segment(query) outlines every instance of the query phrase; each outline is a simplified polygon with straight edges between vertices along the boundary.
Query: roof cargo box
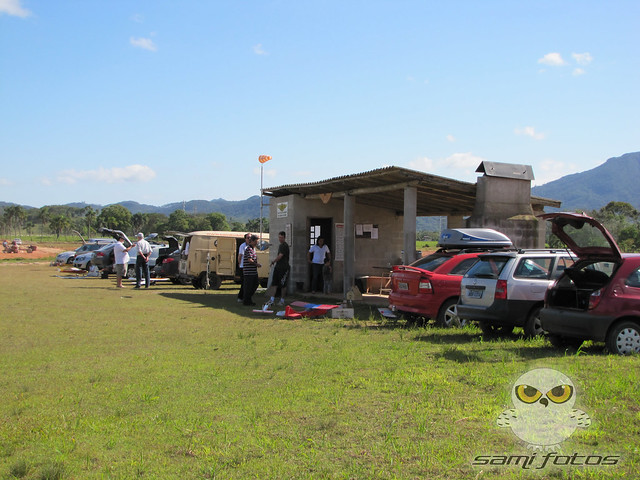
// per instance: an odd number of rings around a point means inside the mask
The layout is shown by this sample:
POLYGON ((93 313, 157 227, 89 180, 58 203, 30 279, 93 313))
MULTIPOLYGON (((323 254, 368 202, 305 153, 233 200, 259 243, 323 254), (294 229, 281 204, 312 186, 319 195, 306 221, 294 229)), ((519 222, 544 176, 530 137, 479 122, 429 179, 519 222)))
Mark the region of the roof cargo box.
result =
POLYGON ((499 248, 512 247, 513 245, 510 239, 505 235, 493 229, 477 228, 462 228, 460 229, 447 229, 442 231, 439 241, 438 246, 448 248, 499 248))

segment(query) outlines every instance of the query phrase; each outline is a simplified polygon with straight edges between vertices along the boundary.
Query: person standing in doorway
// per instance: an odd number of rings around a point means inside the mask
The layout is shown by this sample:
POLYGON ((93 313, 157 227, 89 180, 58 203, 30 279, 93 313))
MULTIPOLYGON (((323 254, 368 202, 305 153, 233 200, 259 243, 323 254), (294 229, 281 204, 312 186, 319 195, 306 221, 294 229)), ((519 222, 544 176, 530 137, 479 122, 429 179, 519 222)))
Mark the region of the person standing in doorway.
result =
POLYGON ((243 276, 244 280, 243 284, 244 292, 243 304, 249 306, 254 306, 255 304, 251 298, 257 289, 258 285, 258 268, 262 266, 258 262, 255 250, 258 240, 257 235, 251 235, 247 246, 244 251, 244 259, 243 276))
POLYGON ((324 242, 324 237, 320 236, 317 239, 316 244, 311 247, 307 255, 309 264, 311 264, 312 272, 311 293, 315 293, 318 291, 322 291, 323 287, 323 281, 322 272, 325 260, 327 257, 331 261, 331 254, 329 248, 324 242))
POLYGON ((145 283, 145 288, 149 288, 150 284, 150 275, 149 260, 152 252, 152 248, 148 241, 144 240, 144 236, 141 232, 137 234, 137 255, 135 268, 136 276, 136 284, 134 288, 139 289, 141 286, 141 277, 144 273, 145 283))
POLYGON ((124 247, 124 237, 120 235, 114 247, 115 268, 116 274, 116 288, 123 288, 122 280, 126 272, 127 267, 130 259, 128 252, 133 248, 133 243, 128 247, 124 247))
POLYGON ((238 256, 237 260, 238 266, 238 274, 240 278, 240 287, 239 292, 237 298, 237 302, 239 303, 243 302, 244 298, 244 279, 243 275, 244 261, 244 253, 246 248, 249 243, 251 235, 249 232, 244 235, 244 242, 240 246, 238 252, 238 256))

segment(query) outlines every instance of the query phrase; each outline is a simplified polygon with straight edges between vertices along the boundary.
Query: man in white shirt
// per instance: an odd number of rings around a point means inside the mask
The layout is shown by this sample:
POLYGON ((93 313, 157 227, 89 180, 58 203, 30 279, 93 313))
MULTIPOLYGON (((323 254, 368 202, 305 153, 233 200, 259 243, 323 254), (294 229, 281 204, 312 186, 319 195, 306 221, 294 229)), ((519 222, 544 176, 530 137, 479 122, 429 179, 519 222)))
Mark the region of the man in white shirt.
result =
POLYGON ((318 291, 323 291, 323 275, 322 271, 324 266, 325 258, 331 259, 331 254, 328 246, 324 244, 324 238, 321 236, 317 238, 316 244, 311 247, 307 255, 309 264, 311 264, 312 270, 311 293, 315 293, 318 291))
POLYGON ((126 271, 130 257, 128 252, 134 246, 124 247, 124 237, 120 236, 114 246, 115 267, 117 284, 116 283, 117 288, 123 288, 122 281, 126 271))
POLYGON ((144 235, 141 232, 137 234, 137 254, 135 270, 136 272, 136 284, 134 288, 139 289, 141 286, 141 277, 144 273, 145 281, 145 288, 149 288, 150 284, 150 276, 149 261, 152 251, 151 245, 144 239, 144 235))

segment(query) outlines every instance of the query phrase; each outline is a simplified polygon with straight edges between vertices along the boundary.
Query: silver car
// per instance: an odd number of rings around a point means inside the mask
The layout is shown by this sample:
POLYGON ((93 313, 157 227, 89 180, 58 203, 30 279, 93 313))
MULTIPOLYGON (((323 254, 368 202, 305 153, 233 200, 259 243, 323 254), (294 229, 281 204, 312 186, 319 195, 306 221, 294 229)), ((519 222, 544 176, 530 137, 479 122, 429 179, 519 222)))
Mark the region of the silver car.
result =
POLYGON ((567 250, 534 249, 497 253, 483 254, 478 257, 479 261, 468 271, 462 280, 457 312, 459 317, 471 321, 478 321, 481 329, 486 333, 511 333, 515 327, 523 327, 526 336, 535 336, 543 333, 540 321, 540 312, 544 303, 544 297, 548 287, 558 278, 565 269, 574 263, 575 256, 567 250))
POLYGON ((116 242, 112 239, 91 239, 87 242, 76 249, 72 251, 67 251, 60 253, 56 256, 56 262, 58 265, 69 264, 73 264, 76 256, 87 252, 91 252, 97 250, 106 244, 116 242))

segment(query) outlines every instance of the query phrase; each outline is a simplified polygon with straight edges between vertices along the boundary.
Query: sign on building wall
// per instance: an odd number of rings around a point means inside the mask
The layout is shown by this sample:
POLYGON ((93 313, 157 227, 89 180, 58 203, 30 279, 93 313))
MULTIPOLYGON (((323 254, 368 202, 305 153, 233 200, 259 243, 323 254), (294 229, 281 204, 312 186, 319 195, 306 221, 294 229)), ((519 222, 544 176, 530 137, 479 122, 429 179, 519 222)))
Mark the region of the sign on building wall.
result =
POLYGON ((288 217, 288 202, 279 202, 281 203, 277 203, 277 218, 283 218, 288 217))

